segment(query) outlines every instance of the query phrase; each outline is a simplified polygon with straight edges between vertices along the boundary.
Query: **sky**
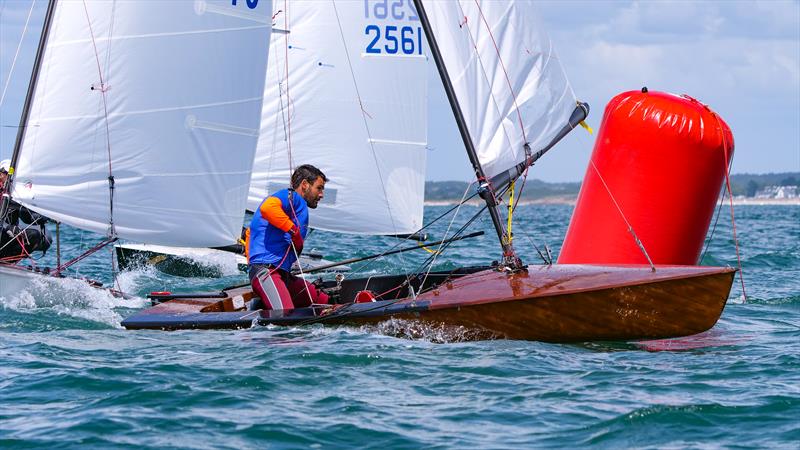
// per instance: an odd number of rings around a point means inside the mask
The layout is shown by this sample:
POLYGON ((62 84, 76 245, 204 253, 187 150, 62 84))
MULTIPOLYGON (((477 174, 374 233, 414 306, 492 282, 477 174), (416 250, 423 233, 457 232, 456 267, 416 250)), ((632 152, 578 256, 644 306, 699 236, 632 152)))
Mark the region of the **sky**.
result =
MULTIPOLYGON (((537 2, 538 9, 578 99, 589 103, 592 109, 587 123, 597 130, 606 103, 617 94, 647 86, 649 90, 690 95, 708 105, 726 121, 733 131, 736 146, 732 173, 759 173, 800 171, 800 0, 752 1, 748 0, 702 1, 614 1, 544 0, 537 2)), ((11 68, 32 0, 0 0, 0 89, 6 89, 0 108, 0 159, 10 157, 46 5, 46 0, 37 0, 12 73, 11 68)), ((429 69, 429 126, 428 180, 472 180, 473 175, 436 70, 432 64, 429 69)), ((579 181, 583 178, 595 139, 582 129, 576 129, 534 166, 529 176, 551 182, 579 181)))

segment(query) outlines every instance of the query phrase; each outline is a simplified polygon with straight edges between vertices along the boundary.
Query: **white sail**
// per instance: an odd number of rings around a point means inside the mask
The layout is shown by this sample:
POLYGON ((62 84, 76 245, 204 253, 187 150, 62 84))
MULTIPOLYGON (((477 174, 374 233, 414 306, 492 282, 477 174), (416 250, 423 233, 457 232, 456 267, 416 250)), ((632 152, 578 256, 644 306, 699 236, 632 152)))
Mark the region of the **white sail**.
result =
POLYGON ((533 1, 505 1, 471 0, 445 1, 423 0, 423 4, 442 55, 485 175, 490 178, 525 160, 525 143, 534 152, 545 147, 566 124, 576 106, 576 100, 562 67, 534 9, 533 1))
POLYGON ((113 222, 117 237, 149 243, 185 246, 227 245, 239 236, 259 128, 272 13, 272 0, 58 1, 46 48, 17 169, 13 195, 17 201, 53 219, 99 233, 109 233, 112 216, 108 176, 114 176, 113 222))
POLYGON ((387 7, 386 1, 290 1, 285 12, 282 4, 278 4, 265 92, 262 125, 247 208, 255 210, 268 193, 288 187, 291 169, 302 164, 312 164, 320 168, 330 179, 326 186, 325 197, 310 217, 312 227, 333 231, 372 234, 412 233, 422 226, 427 133, 427 63, 424 33, 410 0, 395 2, 387 7))

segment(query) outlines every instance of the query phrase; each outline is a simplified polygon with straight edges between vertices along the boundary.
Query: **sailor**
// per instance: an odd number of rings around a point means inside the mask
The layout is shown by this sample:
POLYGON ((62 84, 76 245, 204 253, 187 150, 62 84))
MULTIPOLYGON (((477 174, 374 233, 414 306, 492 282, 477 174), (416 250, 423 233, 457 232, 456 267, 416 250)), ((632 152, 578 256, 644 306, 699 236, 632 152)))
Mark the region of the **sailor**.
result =
MULTIPOLYGON (((28 256, 35 251, 41 251, 43 255, 51 244, 52 240, 44 226, 49 219, 30 210, 9 198, 5 216, 0 219, 0 262, 9 263, 15 263, 28 256), (19 227, 20 220, 27 225, 23 227, 19 227)), ((5 189, 11 160, 5 159, 0 162, 0 190, 5 189)), ((2 191, 2 197, 7 197, 6 191, 2 191)))
POLYGON ((316 289, 314 285, 291 274, 291 267, 302 252, 305 238, 308 232, 309 208, 315 209, 324 195, 325 182, 329 179, 317 168, 308 164, 297 167, 291 177, 291 188, 278 191, 264 199, 252 219, 247 243, 249 259, 249 275, 253 289, 263 302, 255 301, 250 308, 255 309, 260 306, 267 310, 285 310, 319 304, 326 304, 329 299, 328 295, 316 289))

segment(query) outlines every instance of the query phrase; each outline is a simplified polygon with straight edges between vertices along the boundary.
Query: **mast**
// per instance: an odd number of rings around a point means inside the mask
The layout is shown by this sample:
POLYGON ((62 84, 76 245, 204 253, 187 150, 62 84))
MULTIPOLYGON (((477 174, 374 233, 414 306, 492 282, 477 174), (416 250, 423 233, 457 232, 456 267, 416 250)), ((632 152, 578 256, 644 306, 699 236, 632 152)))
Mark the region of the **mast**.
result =
POLYGON ((10 188, 13 182, 16 170, 15 170, 23 142, 26 130, 33 98, 40 71, 41 63, 43 59, 46 44, 54 15, 56 4, 56 0, 49 0, 35 59, 21 116, 11 160, 8 177, 5 184, 2 188, 7 195, 4 195, 0 207, 0 217, 5 217, 10 199, 10 188))
POLYGON ((522 264, 515 251, 500 218, 497 208, 497 202, 493 187, 486 178, 478 157, 473 141, 469 133, 465 119, 457 98, 450 78, 437 43, 432 31, 427 15, 421 0, 414 0, 415 7, 426 36, 455 118, 468 156, 475 172, 476 177, 479 182, 479 194, 485 201, 503 251, 503 264, 513 269, 522 269, 522 264))

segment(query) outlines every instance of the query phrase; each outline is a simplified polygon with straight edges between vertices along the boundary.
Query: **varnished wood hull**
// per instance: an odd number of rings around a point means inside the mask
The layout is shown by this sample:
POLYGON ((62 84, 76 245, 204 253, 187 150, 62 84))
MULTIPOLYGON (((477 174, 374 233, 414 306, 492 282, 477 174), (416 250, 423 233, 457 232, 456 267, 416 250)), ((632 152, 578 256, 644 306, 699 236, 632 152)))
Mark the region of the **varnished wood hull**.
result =
MULTIPOLYGON (((684 336, 701 332, 713 327, 720 316, 727 300, 735 273, 735 269, 714 267, 661 266, 653 273, 648 266, 555 265, 551 266, 530 266, 527 271, 511 274, 490 270, 463 276, 416 297, 367 303, 340 305, 334 308, 303 308, 285 312, 267 311, 232 311, 232 298, 171 300, 143 311, 123 322, 126 328, 158 328, 162 329, 248 327, 254 324, 294 325, 312 323, 356 324, 377 323, 391 318, 408 319, 437 326, 462 327, 470 332, 463 335, 473 339, 513 339, 558 342, 652 339, 684 336)), ((249 291, 243 289, 224 293, 228 297, 242 296, 242 300, 249 300, 249 291)))

